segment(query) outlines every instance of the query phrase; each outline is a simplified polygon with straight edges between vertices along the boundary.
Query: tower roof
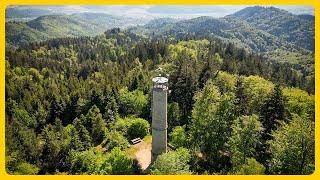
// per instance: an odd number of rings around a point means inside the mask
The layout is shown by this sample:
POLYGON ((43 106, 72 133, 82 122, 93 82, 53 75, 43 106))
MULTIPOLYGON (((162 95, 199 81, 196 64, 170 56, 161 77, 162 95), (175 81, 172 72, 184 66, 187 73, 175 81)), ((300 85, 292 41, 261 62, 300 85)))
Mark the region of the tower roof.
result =
POLYGON ((151 80, 155 83, 162 84, 169 82, 168 81, 168 79, 164 77, 156 77, 151 80))

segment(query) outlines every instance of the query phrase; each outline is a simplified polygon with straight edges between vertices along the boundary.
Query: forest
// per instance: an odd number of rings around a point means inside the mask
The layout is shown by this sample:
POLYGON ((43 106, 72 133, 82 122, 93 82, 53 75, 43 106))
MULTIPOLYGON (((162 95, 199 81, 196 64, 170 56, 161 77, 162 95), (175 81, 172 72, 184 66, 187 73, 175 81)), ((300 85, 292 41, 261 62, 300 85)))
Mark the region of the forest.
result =
POLYGON ((6 122, 6 171, 12 174, 144 174, 136 160, 130 153, 130 140, 137 137, 150 139, 152 77, 162 74, 168 77, 170 93, 168 97, 168 141, 176 149, 160 155, 150 168, 149 174, 296 174, 310 174, 314 172, 315 158, 315 122, 314 79, 303 75, 289 64, 267 61, 264 57, 215 38, 187 38, 183 40, 144 37, 126 30, 115 28, 95 37, 75 37, 59 38, 6 48, 5 78, 6 122))

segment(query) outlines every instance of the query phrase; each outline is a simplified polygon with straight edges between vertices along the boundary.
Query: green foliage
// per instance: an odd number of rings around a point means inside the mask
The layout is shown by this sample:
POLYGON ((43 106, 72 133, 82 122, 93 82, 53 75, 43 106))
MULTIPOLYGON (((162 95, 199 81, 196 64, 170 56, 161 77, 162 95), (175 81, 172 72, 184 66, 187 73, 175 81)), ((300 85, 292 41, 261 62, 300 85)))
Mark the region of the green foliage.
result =
POLYGON ((286 99, 286 103, 285 105, 291 114, 296 114, 302 117, 304 116, 308 116, 308 118, 313 119, 314 119, 315 111, 315 106, 314 95, 310 95, 306 92, 302 90, 295 88, 284 88, 283 91, 283 95, 286 99))
MULTIPOLYGON (((91 143, 92 143, 92 139, 89 132, 88 131, 84 126, 82 123, 82 121, 80 119, 76 118, 73 123, 74 127, 77 132, 76 132, 79 137, 79 139, 84 149, 86 149, 92 146, 91 143)), ((75 136, 70 136, 73 137, 75 136)))
POLYGON ((295 115, 290 123, 287 124, 283 123, 281 127, 277 130, 272 133, 273 139, 269 141, 271 156, 272 158, 270 162, 271 164, 271 172, 275 174, 309 174, 313 173, 314 169, 315 153, 315 124, 311 120, 300 117, 295 115))
POLYGON ((18 175, 34 175, 38 174, 39 170, 39 168, 34 165, 28 163, 22 162, 24 163, 21 163, 17 165, 13 174, 18 175))
POLYGON ((118 147, 122 150, 126 149, 129 145, 129 143, 127 139, 120 133, 116 131, 110 131, 112 132, 108 133, 107 138, 107 142, 106 147, 108 150, 112 150, 113 148, 118 147))
POLYGON ((237 80, 235 87, 235 101, 236 111, 238 116, 243 115, 247 115, 248 113, 248 108, 247 104, 248 102, 248 98, 246 94, 245 93, 245 89, 243 85, 243 81, 242 77, 238 77, 237 80))
POLYGON ((78 131, 77 130, 73 125, 68 125, 66 128, 66 130, 68 134, 70 137, 70 144, 69 144, 71 149, 78 150, 82 150, 86 148, 87 147, 84 147, 85 144, 81 142, 79 135, 80 135, 78 131))
POLYGON ((119 112, 125 115, 140 115, 147 104, 147 96, 144 95, 142 91, 138 90, 136 90, 131 92, 126 88, 124 88, 119 90, 119 112))
POLYGON ((83 13, 77 14, 78 13, 70 15, 44 15, 32 20, 25 22, 6 22, 6 41, 13 44, 18 44, 22 43, 42 41, 54 38, 70 37, 81 36, 89 36, 96 35, 102 33, 107 29, 118 27, 124 27, 129 23, 138 24, 139 20, 135 19, 113 16, 105 14, 97 13, 83 13))
POLYGON ((187 148, 188 144, 188 139, 187 135, 185 131, 185 126, 176 126, 170 134, 169 136, 170 141, 169 142, 176 148, 182 147, 187 148))
POLYGON ((14 163, 7 162, 9 167, 7 168, 11 171, 15 171, 14 170, 10 170, 15 168, 14 166, 18 164, 19 162, 23 162, 25 161, 34 163, 37 162, 42 150, 42 142, 40 138, 33 129, 31 129, 16 121, 12 121, 11 123, 6 122, 6 157, 11 157, 13 162, 14 163))
POLYGON ((249 113, 258 113, 264 101, 268 98, 269 94, 271 94, 274 87, 274 84, 273 86, 272 82, 266 80, 258 76, 250 76, 248 77, 244 77, 243 80, 244 92, 245 94, 248 98, 248 103, 249 113))
POLYGON ((167 109, 168 113, 167 116, 168 126, 169 130, 173 128, 175 126, 177 126, 181 124, 181 119, 182 117, 180 109, 179 104, 175 102, 173 102, 168 104, 168 111, 167 109))
POLYGON ((42 76, 37 69, 33 68, 30 68, 28 72, 28 74, 30 74, 31 75, 33 80, 36 82, 40 82, 41 81, 43 77, 42 76))
POLYGON ((42 172, 52 173, 64 168, 65 164, 64 163, 64 157, 63 155, 68 153, 68 151, 73 149, 77 150, 81 150, 83 148, 77 132, 73 125, 70 125, 66 127, 63 127, 60 120, 56 120, 54 125, 49 124, 45 126, 41 133, 43 141, 43 149, 41 158, 44 162, 42 165, 42 172), (60 160, 63 159, 63 161, 60 160))
POLYGON ((19 108, 11 110, 13 111, 13 118, 14 118, 19 122, 23 124, 24 126, 32 128, 35 128, 37 124, 36 120, 32 117, 31 118, 29 114, 26 110, 22 109, 18 109, 19 108))
POLYGON ((134 172, 133 161, 126 153, 120 150, 120 148, 114 148, 110 153, 106 154, 96 149, 93 148, 86 151, 79 152, 75 151, 71 151, 69 155, 67 160, 69 164, 70 170, 73 174, 119 174, 117 175, 126 174, 131 174, 134 172))
POLYGON ((128 155, 119 148, 115 148, 110 152, 112 153, 108 154, 107 158, 104 162, 102 166, 105 166, 106 163, 108 163, 112 166, 110 174, 119 175, 128 175, 133 174, 134 170, 133 161, 128 155))
POLYGON ((284 48, 280 48, 273 51, 270 51, 266 53, 266 56, 273 60, 277 61, 277 62, 293 64, 298 64, 303 67, 308 71, 313 71, 314 69, 314 54, 309 52, 306 52, 302 53, 298 51, 293 51, 287 50, 284 48))
POLYGON ((101 152, 93 148, 88 150, 80 152, 76 151, 71 151, 67 159, 69 170, 72 174, 100 174, 101 170, 105 174, 109 174, 110 170, 102 165, 103 163, 106 159, 106 155, 105 155, 101 152))
POLYGON ((27 162, 21 162, 21 156, 20 158, 17 150, 9 155, 6 149, 5 165, 6 163, 6 172, 10 174, 14 174, 29 175, 37 175, 40 169, 35 165, 31 164, 27 162))
POLYGON ((279 127, 279 123, 283 121, 288 121, 290 114, 288 114, 287 109, 285 109, 286 98, 283 96, 282 89, 278 83, 274 88, 273 92, 267 97, 263 103, 260 109, 260 119, 262 124, 264 128, 264 130, 262 134, 262 142, 258 149, 259 153, 258 158, 257 158, 259 162, 262 162, 268 169, 268 163, 270 160, 270 154, 268 150, 268 145, 266 141, 271 139, 271 132, 279 127))
POLYGON ((115 98, 114 96, 111 96, 107 97, 107 104, 105 108, 105 112, 103 116, 106 120, 108 124, 109 123, 115 121, 118 117, 119 116, 118 111, 119 108, 115 98))
MULTIPOLYGON (((6 60, 5 64, 6 138, 6 171, 12 174, 137 174, 135 161, 125 153, 128 149, 128 140, 149 134, 152 78, 160 73, 169 77, 168 111, 169 139, 174 146, 187 148, 191 155, 184 150, 171 151, 158 158, 157 167, 152 169, 154 174, 188 174, 192 173, 203 174, 263 174, 310 174, 314 168, 314 121, 315 117, 314 76, 314 53, 298 47, 310 48, 314 45, 305 41, 313 31, 306 21, 312 21, 312 17, 289 15, 272 8, 261 8, 272 12, 272 17, 280 18, 286 25, 279 28, 279 36, 273 32, 273 26, 269 29, 271 22, 267 11, 253 8, 252 13, 263 13, 247 16, 245 12, 238 19, 231 16, 220 18, 202 17, 186 20, 166 20, 139 27, 134 27, 123 30, 115 28, 95 37, 63 37, 85 35, 90 31, 90 36, 101 30, 104 31, 123 19, 112 17, 108 15, 86 13, 82 14, 43 16, 27 22, 6 22, 6 60), (307 28, 302 34, 306 35, 301 42, 296 38, 290 38, 293 34, 302 37, 297 22, 303 22, 302 26, 307 28), (261 122, 266 130, 260 140, 260 126, 256 116, 251 114, 259 114, 261 122), (266 24, 266 28, 255 20, 254 16, 266 24), (52 37, 61 37, 40 42, 20 43, 45 40, 52 37), (293 17, 292 21, 287 21, 285 17, 293 17), (68 24, 58 30, 61 23, 68 24), (132 32, 144 29, 137 35, 132 32), (295 47, 290 42, 299 44, 295 47), (288 26, 294 29, 284 29, 288 26), (281 89, 276 84, 282 84, 281 89)), ((274 22, 284 24, 276 19, 272 18, 274 22)), ((251 13, 250 7, 246 12, 251 13)))
POLYGON ((151 168, 151 174, 162 175, 178 175, 191 174, 188 163, 190 160, 190 155, 187 149, 183 148, 179 148, 175 151, 171 151, 167 153, 163 154, 159 156, 158 157, 154 163, 151 168))
POLYGON ((266 139, 269 137, 272 130, 275 130, 280 120, 285 120, 285 102, 284 98, 282 94, 282 90, 280 87, 280 85, 276 85, 272 93, 266 100, 262 106, 261 109, 260 113, 262 124, 265 129, 266 139))
POLYGON ((242 19, 254 26, 258 28, 266 31, 269 33, 279 37, 279 38, 283 38, 289 42, 294 44, 297 46, 305 48, 310 50, 314 50, 313 44, 314 34, 314 17, 310 16, 309 18, 303 18, 303 16, 295 15, 283 10, 278 9, 274 7, 262 7, 257 6, 253 7, 249 7, 235 13, 232 16, 242 19), (312 43, 309 42, 312 41, 312 43))
MULTIPOLYGON (((175 57, 169 58, 174 60, 173 64, 176 66, 176 70, 170 75, 169 87, 172 91, 169 97, 169 99, 173 101, 178 103, 181 111, 182 117, 180 124, 181 125, 187 124, 190 119, 191 112, 194 101, 193 102, 193 97, 198 87, 198 76, 196 72, 189 67, 197 67, 197 59, 196 50, 192 49, 179 45, 172 47, 176 50, 171 54, 175 57)), ((170 52, 170 46, 169 49, 170 52)))
POLYGON ((257 115, 254 115, 250 116, 241 116, 236 119, 233 123, 232 128, 232 132, 227 144, 229 146, 231 154, 231 161, 235 170, 241 169, 244 164, 248 163, 249 166, 249 162, 247 162, 248 158, 254 157, 255 155, 255 149, 260 142, 261 133, 263 130, 262 125, 259 121, 259 119, 257 115))
POLYGON ((198 92, 195 96, 195 101, 194 107, 192 111, 192 122, 190 132, 190 142, 193 143, 193 146, 200 148, 201 153, 205 154, 205 157, 207 157, 207 162, 210 166, 209 172, 218 171, 225 168, 225 165, 221 159, 223 158, 221 152, 224 152, 226 148, 225 144, 231 132, 231 125, 234 119, 234 110, 233 97, 227 94, 221 95, 217 87, 213 85, 212 81, 208 81, 206 85, 202 91, 198 92))
POLYGON ((141 139, 145 137, 145 136, 149 134, 150 128, 150 124, 145 120, 140 118, 136 118, 131 120, 128 129, 128 136, 132 139, 140 137, 141 139))
POLYGON ((213 55, 210 54, 210 52, 208 52, 208 59, 206 59, 206 61, 203 67, 202 68, 201 72, 199 75, 199 87, 202 88, 204 88, 203 87, 209 79, 214 78, 219 74, 219 69, 221 68, 223 61, 219 54, 217 53, 216 53, 213 55))
POLYGON ((86 119, 85 125, 88 127, 90 133, 94 144, 97 145, 101 143, 105 137, 106 133, 106 124, 101 114, 99 109, 94 105, 88 112, 85 119, 86 119))
POLYGON ((240 175, 263 175, 265 171, 265 167, 254 159, 255 158, 250 158, 246 160, 246 164, 244 164, 238 168, 237 172, 235 172, 235 174, 240 175))
POLYGON ((145 77, 146 75, 146 73, 144 72, 142 63, 140 62, 138 58, 134 60, 133 68, 129 71, 125 79, 129 91, 139 90, 143 92, 147 92, 151 86, 152 85, 150 81, 145 77))
POLYGON ((128 128, 130 124, 129 120, 130 122, 129 118, 124 119, 120 118, 118 118, 113 125, 112 128, 113 129, 118 132, 125 136, 126 136, 128 132, 128 128))
POLYGON ((213 83, 218 87, 219 87, 220 92, 223 93, 229 92, 234 92, 235 90, 236 80, 236 76, 230 74, 225 72, 220 72, 216 75, 218 76, 214 78, 213 83))

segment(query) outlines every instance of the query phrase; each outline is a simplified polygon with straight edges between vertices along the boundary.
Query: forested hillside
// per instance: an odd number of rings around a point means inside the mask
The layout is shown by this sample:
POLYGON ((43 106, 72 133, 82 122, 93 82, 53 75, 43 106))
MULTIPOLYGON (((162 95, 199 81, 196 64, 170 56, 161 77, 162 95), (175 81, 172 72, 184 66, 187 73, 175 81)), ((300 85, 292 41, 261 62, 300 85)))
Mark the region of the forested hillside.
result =
POLYGON ((246 8, 240 11, 222 18, 205 17, 205 16, 193 19, 181 20, 177 22, 172 20, 163 20, 155 26, 153 20, 142 27, 133 27, 130 31, 137 33, 143 33, 153 37, 165 37, 182 40, 198 38, 200 39, 210 37, 218 38, 227 43, 231 42, 240 48, 245 48, 246 50, 261 54, 265 57, 280 62, 287 62, 299 67, 299 69, 303 68, 310 72, 314 67, 314 16, 308 15, 294 15, 286 11, 271 7, 268 8, 256 6, 246 8))
MULTIPOLYGON (((225 43, 231 43, 238 47, 250 52, 258 53, 267 59, 278 62, 288 63, 297 70, 303 73, 303 76, 314 76, 313 72, 314 66, 314 16, 310 15, 295 15, 283 10, 272 7, 264 7, 257 6, 246 8, 235 13, 221 18, 216 18, 204 16, 196 18, 190 19, 161 18, 148 21, 144 19, 114 16, 101 13, 76 13, 69 15, 44 15, 30 21, 24 22, 6 22, 6 42, 7 46, 14 46, 25 43, 42 41, 54 38, 86 36, 94 36, 102 33, 107 29, 118 27, 124 28, 130 26, 129 31, 144 36, 152 38, 163 38, 179 40, 217 38, 221 40, 225 43)), ((38 12, 39 9, 30 9, 30 13, 25 9, 13 9, 7 11, 7 18, 18 16, 23 12, 29 14, 35 11, 35 15, 43 13, 53 13, 51 12, 38 12)))
POLYGON ((271 7, 266 8, 262 7, 256 6, 254 7, 248 7, 229 16, 232 17, 238 18, 244 20, 252 25, 257 28, 265 31, 280 38, 284 39, 289 42, 299 47, 312 51, 314 51, 314 46, 315 42, 314 37, 314 30, 315 26, 314 25, 315 21, 314 16, 310 15, 294 15, 286 11, 271 7))
POLYGON ((152 78, 160 74, 168 76, 169 80, 168 113, 169 143, 177 149, 161 155, 150 168, 150 174, 310 174, 314 171, 315 161, 315 136, 314 77, 302 69, 297 70, 292 64, 268 60, 261 56, 215 37, 188 37, 183 40, 174 36, 157 38, 152 38, 135 34, 130 31, 116 28, 94 37, 67 37, 32 43, 6 49, 6 83, 5 87, 6 113, 6 171, 11 174, 142 174, 140 168, 134 157, 130 155, 130 140, 137 137, 144 138, 150 134, 150 115, 152 78))
POLYGON ((17 45, 32 42, 37 42, 46 40, 54 38, 69 37, 88 36, 94 36, 103 33, 105 30, 117 27, 127 27, 129 26, 143 24, 143 21, 135 18, 131 18, 114 16, 106 14, 98 13, 75 13, 71 15, 60 14, 62 15, 48 15, 40 16, 32 20, 25 22, 6 22, 6 41, 7 45, 17 45))
POLYGON ((46 9, 36 8, 20 8, 20 9, 12 7, 8 7, 6 10, 6 20, 12 20, 21 18, 23 20, 25 18, 35 18, 39 16, 41 16, 53 14, 53 13, 46 9))

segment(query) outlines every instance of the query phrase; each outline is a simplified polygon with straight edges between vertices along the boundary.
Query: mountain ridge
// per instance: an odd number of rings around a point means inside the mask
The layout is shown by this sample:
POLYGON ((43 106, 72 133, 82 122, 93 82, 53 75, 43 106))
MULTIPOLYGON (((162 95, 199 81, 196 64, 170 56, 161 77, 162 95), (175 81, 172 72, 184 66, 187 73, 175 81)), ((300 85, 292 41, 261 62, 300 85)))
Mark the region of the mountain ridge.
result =
POLYGON ((12 45, 16 45, 31 42, 39 41, 43 41, 48 39, 65 37, 76 36, 92 36, 100 34, 109 29, 117 27, 126 27, 143 23, 137 19, 131 18, 127 18, 110 15, 106 14, 98 13, 75 13, 70 15, 60 14, 40 16, 32 20, 25 22, 6 22, 6 43, 12 45))
POLYGON ((305 49, 312 51, 314 51, 314 16, 310 15, 295 15, 284 10, 279 9, 274 7, 265 7, 255 6, 253 7, 248 7, 228 16, 229 17, 237 18, 245 21, 257 28, 265 31, 276 36, 305 49))
POLYGON ((147 36, 162 38, 174 38, 181 39, 193 37, 203 38, 210 37, 218 38, 228 43, 232 43, 251 52, 262 53, 262 55, 279 61, 288 61, 304 63, 304 58, 306 62, 314 62, 314 16, 308 15, 295 15, 284 10, 273 7, 267 7, 255 6, 245 8, 233 14, 220 18, 216 18, 209 16, 201 16, 196 18, 188 19, 161 18, 152 20, 149 22, 139 21, 134 18, 127 18, 101 13, 76 13, 68 15, 54 15, 42 16, 27 22, 6 22, 6 42, 10 45, 16 45, 36 41, 43 41, 48 39, 75 36, 92 36, 100 34, 111 28, 119 27, 125 28, 134 33, 147 36))

